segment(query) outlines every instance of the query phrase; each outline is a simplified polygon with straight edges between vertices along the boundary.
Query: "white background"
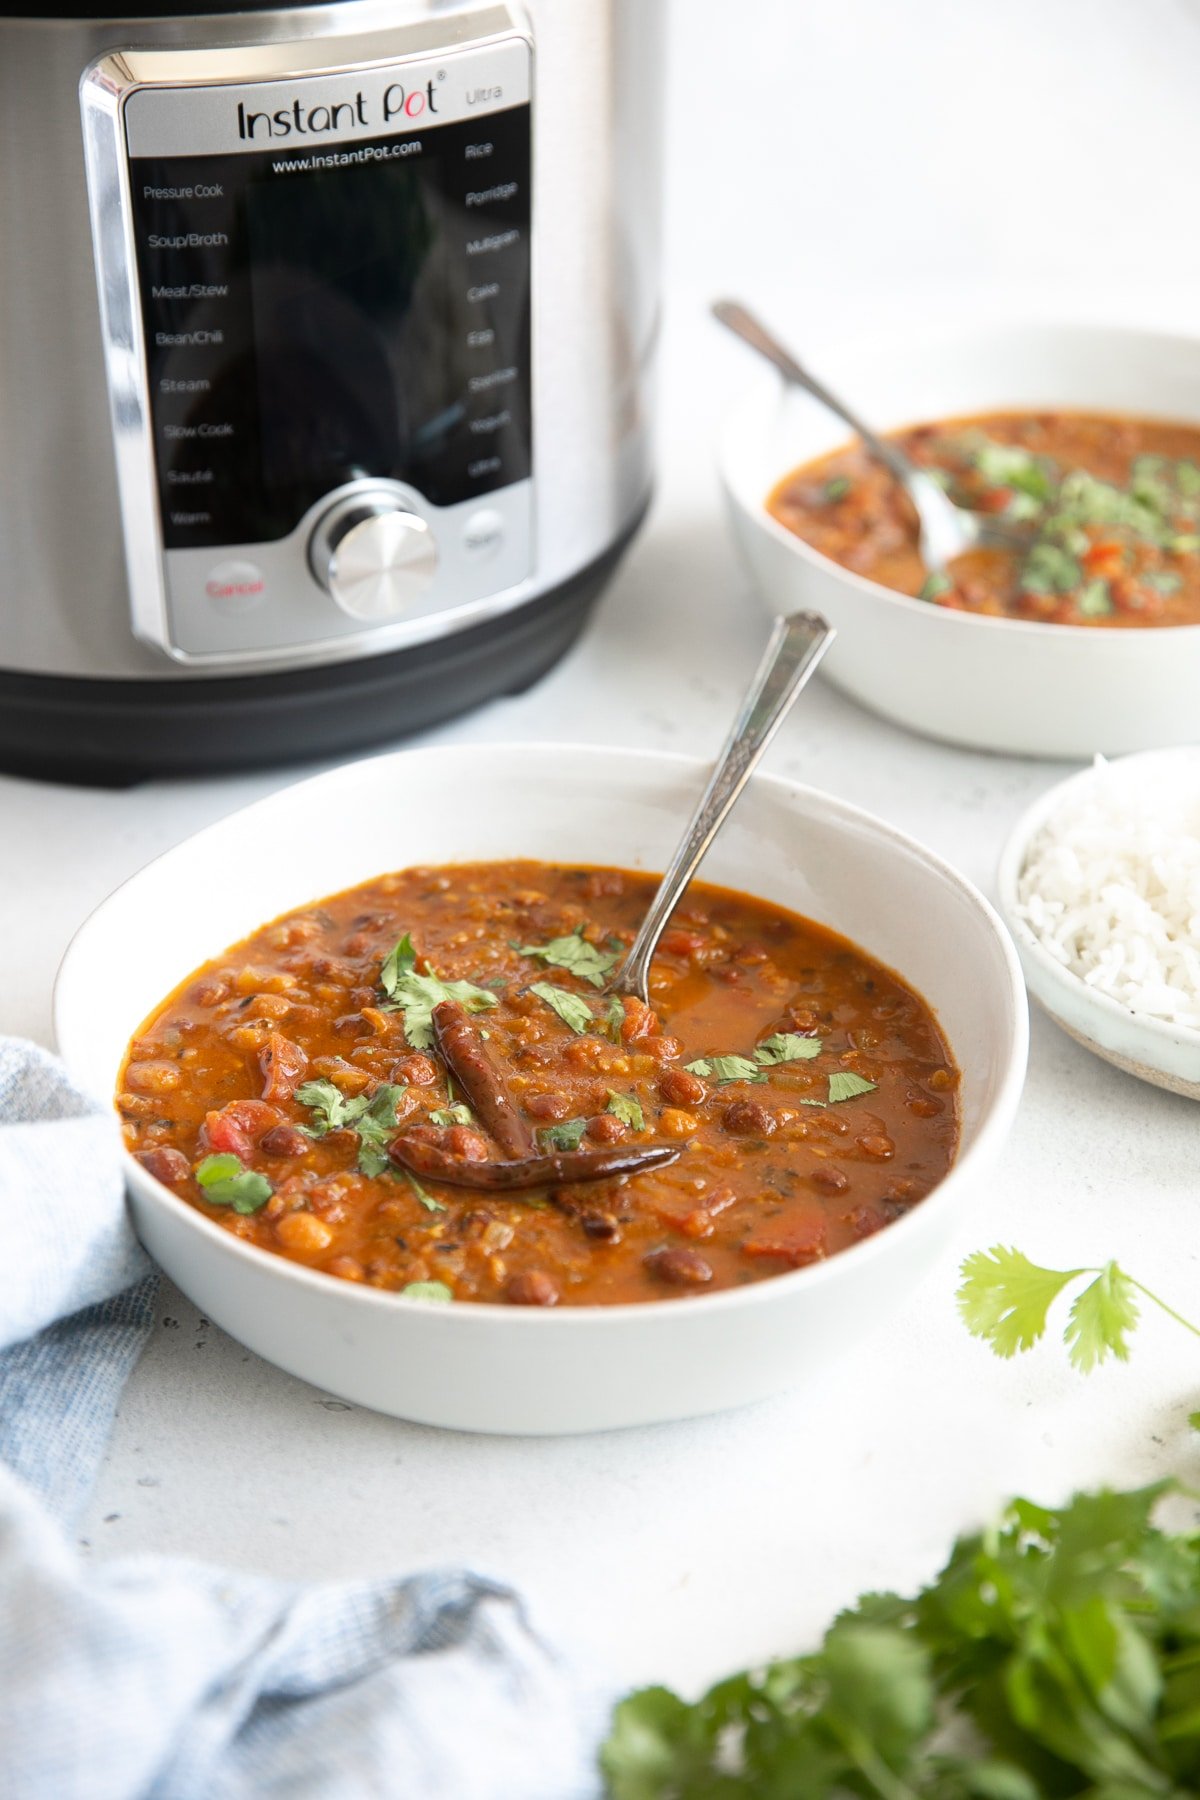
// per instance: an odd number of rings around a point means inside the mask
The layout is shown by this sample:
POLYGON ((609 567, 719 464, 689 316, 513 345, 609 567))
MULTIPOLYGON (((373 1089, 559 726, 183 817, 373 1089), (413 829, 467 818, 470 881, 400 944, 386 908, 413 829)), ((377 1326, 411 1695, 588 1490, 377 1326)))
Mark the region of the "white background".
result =
MULTIPOLYGON (((590 1640, 619 1683, 663 1678, 689 1689, 746 1660, 801 1647, 863 1586, 908 1584, 932 1573, 952 1537, 1014 1490, 1053 1500, 1083 1482, 1130 1483, 1197 1463, 1184 1420, 1200 1389, 1200 1347, 1162 1318, 1145 1322, 1131 1364, 1078 1378, 1055 1343, 1006 1365, 965 1336, 952 1305, 958 1257, 999 1237, 1064 1266, 1114 1257, 1196 1314, 1197 1108, 1118 1075, 1035 1018, 1029 1086, 1009 1149, 954 1251, 911 1298, 888 1334, 791 1396, 721 1418, 587 1439, 498 1441, 415 1428, 340 1405, 251 1358, 168 1292, 150 1349, 131 1383, 83 1540, 95 1556, 158 1548, 293 1576, 337 1575, 468 1561, 524 1588, 549 1635, 590 1640)), ((531 695, 499 701, 430 740, 566 738, 712 752, 763 639, 764 623, 726 542, 711 452, 722 411, 749 373, 743 352, 705 322, 703 301, 722 290, 757 299, 815 361, 824 340, 926 314, 1044 312, 1193 324, 1200 312, 1200 245, 1195 200, 1200 159, 1200 13, 1181 0, 775 0, 676 0, 671 37, 661 484, 653 518, 581 644, 531 695)), ((190 830, 288 778, 261 773, 98 793, 0 779, 0 1023, 48 1041, 52 973, 72 929, 117 881, 190 830)), ((1016 814, 1064 768, 950 751, 883 725, 818 683, 781 736, 770 765, 865 805, 920 836, 989 890, 997 849, 1016 814)))

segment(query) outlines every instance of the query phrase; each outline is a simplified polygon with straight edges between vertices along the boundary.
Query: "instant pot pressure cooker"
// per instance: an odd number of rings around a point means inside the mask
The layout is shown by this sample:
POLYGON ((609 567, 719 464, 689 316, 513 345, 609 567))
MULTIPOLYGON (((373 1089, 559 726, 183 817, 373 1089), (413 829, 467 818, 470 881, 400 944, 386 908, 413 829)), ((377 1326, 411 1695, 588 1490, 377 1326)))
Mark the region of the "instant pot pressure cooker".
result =
POLYGON ((647 505, 649 387, 655 346, 660 45, 658 0, 389 0, 139 17, 0 18, 0 767, 97 780, 332 751, 423 726, 542 674, 569 644, 647 505))

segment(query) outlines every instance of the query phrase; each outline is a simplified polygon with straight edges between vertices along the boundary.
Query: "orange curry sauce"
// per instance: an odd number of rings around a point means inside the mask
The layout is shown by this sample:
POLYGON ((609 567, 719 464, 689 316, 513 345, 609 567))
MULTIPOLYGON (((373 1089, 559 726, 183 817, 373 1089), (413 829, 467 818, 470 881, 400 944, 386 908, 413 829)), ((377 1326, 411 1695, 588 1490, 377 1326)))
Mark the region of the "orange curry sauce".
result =
POLYGON ((1162 627, 1200 624, 1200 427, 1102 414, 1062 412, 1027 414, 1000 413, 924 424, 891 435, 911 461, 929 470, 959 504, 1024 525, 1029 543, 1020 550, 980 546, 951 562, 945 576, 931 576, 919 555, 916 513, 895 480, 856 442, 790 472, 767 496, 766 508, 776 520, 831 560, 886 587, 951 610, 1080 627, 1162 627))
POLYGON ((956 1153, 958 1073, 931 1011, 899 978, 823 927, 743 894, 695 883, 663 938, 652 976, 653 1011, 600 993, 605 967, 631 939, 658 881, 648 874, 520 861, 404 870, 301 909, 263 928, 189 978, 133 1039, 116 1099, 130 1149, 152 1175, 237 1237, 336 1277, 441 1300, 589 1304, 660 1299, 754 1282, 830 1255, 898 1219, 942 1178, 956 1153), (437 998, 428 974, 465 983, 470 1028, 540 1155, 668 1145, 678 1160, 645 1172, 496 1193, 412 1174, 389 1159, 391 1143, 411 1133, 418 1151, 485 1168, 508 1161, 431 1042, 429 1017, 403 1001, 437 998), (393 994, 387 994, 388 954, 407 933, 415 953, 392 958, 393 994))

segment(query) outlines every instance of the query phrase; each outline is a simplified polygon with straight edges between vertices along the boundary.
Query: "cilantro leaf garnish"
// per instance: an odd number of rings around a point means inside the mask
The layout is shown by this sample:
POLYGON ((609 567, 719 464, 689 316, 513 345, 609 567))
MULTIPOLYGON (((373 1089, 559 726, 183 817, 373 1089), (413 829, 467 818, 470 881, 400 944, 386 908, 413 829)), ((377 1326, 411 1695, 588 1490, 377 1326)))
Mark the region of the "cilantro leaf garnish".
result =
POLYGON ((469 1107, 462 1103, 456 1103, 434 1111, 429 1115, 430 1123, 442 1127, 457 1125, 470 1125, 473 1121, 473 1116, 469 1107))
POLYGON ((1012 489, 1038 502, 1047 502, 1053 494, 1053 483, 1047 462, 1020 446, 988 442, 982 444, 974 456, 975 465, 984 481, 991 486, 1012 489))
POLYGON ((962 1264, 963 1281, 956 1295, 960 1313, 970 1333, 985 1339, 999 1356, 1008 1358, 1020 1350, 1028 1350, 1044 1334, 1050 1305, 1081 1270, 1055 1271, 1034 1264, 1016 1249, 997 1245, 987 1252, 974 1252, 962 1264))
POLYGON ((427 1049, 433 1045, 432 1014, 435 1007, 448 999, 457 1001, 469 1012, 475 1013, 493 1008, 499 1003, 495 993, 466 980, 444 981, 434 973, 420 974, 415 971, 416 955, 409 933, 405 933, 389 953, 380 970, 379 984, 387 998, 388 1010, 403 1011, 405 1035, 409 1044, 415 1049, 427 1049))
POLYGON ((698 1059, 684 1066, 687 1071, 705 1079, 713 1079, 719 1086, 740 1081, 756 1083, 765 1082, 768 1078, 756 1061, 737 1055, 724 1055, 698 1059))
POLYGON ((1110 1354, 1118 1360, 1127 1360, 1129 1353, 1128 1334, 1136 1328, 1140 1315, 1135 1285, 1115 1262, 1109 1262, 1073 1302, 1064 1335, 1072 1364, 1082 1372, 1088 1372, 1110 1354))
POLYGON ((824 484, 823 493, 823 499, 828 503, 835 504, 846 498, 851 489, 851 483, 848 477, 838 476, 830 479, 824 484))
POLYGON ((306 1082, 296 1089, 295 1098, 315 1115, 309 1124, 299 1126, 302 1132, 315 1140, 321 1139, 331 1131, 348 1126, 366 1110, 370 1102, 365 1094, 348 1099, 331 1081, 320 1079, 306 1082))
POLYGON ((444 1283, 439 1281, 418 1281, 409 1283, 400 1290, 401 1294, 409 1298, 432 1302, 443 1303, 452 1302, 454 1298, 452 1290, 444 1283))
POLYGON ((606 1110, 637 1132, 645 1129, 643 1110, 638 1100, 631 1096, 623 1096, 610 1089, 606 1110))
POLYGON ((416 955, 410 934, 406 932, 397 942, 383 963, 380 971, 379 984, 387 997, 394 997, 397 986, 403 978, 415 970, 416 955))
POLYGON ((539 1130, 538 1137, 544 1149, 556 1151, 571 1151, 577 1149, 582 1139, 588 1122, 586 1118, 579 1118, 554 1124, 539 1130))
POLYGON ((272 1183, 262 1174, 246 1169, 238 1157, 230 1152, 207 1155, 197 1166, 194 1173, 208 1203, 220 1206, 230 1206, 237 1214, 248 1215, 259 1210, 273 1194, 272 1183))
POLYGON ((531 983, 531 991, 544 1001, 577 1035, 587 1032, 593 1024, 593 1017, 587 1002, 581 997, 547 982, 531 983))
POLYGON ((1081 567, 1075 556, 1059 545, 1043 539, 1034 544, 1026 557, 1021 571, 1020 584, 1025 591, 1041 594, 1067 593, 1079 585, 1082 575, 1081 567))
POLYGON ((1122 528, 1155 541, 1161 537, 1166 527, 1163 492, 1150 490, 1143 482, 1137 490, 1126 491, 1083 470, 1073 470, 1064 477, 1054 502, 1055 512, 1047 522, 1048 528, 1059 530, 1071 526, 1098 525, 1122 528))
POLYGON ((389 1143, 396 1134, 397 1126, 396 1110, 398 1101, 406 1090, 406 1084, 382 1084, 373 1095, 364 1111, 354 1122, 353 1127, 358 1134, 360 1142, 357 1166, 360 1172, 369 1177, 377 1177, 392 1167, 387 1152, 389 1143))
POLYGON ((1085 617, 1096 617, 1107 616, 1113 613, 1114 609, 1110 594, 1109 583, 1103 579, 1094 579, 1085 584, 1079 595, 1077 604, 1080 614, 1085 617))
POLYGON ((828 1104, 836 1104, 876 1090, 878 1084, 851 1071, 838 1071, 831 1074, 828 1079, 828 1104))
POLYGON ((625 1010, 621 998, 615 994, 609 997, 605 1010, 604 1027, 615 1043, 621 1043, 621 1034, 625 1019, 625 1010))
POLYGON ((519 954, 538 959, 547 965, 562 968, 599 988, 603 986, 606 975, 619 960, 621 951, 604 952, 584 937, 582 925, 573 934, 556 938, 543 945, 517 945, 519 954))
POLYGON ((382 1084, 372 1096, 361 1095, 348 1099, 328 1080, 314 1080, 296 1089, 296 1098, 315 1114, 312 1123, 299 1127, 305 1134, 318 1140, 334 1129, 352 1128, 359 1136, 358 1171, 374 1179, 391 1169, 386 1147, 397 1128, 396 1106, 407 1084, 382 1084))
POLYGON ((805 1036, 795 1033, 776 1033, 759 1043, 753 1053, 756 1062, 767 1066, 811 1059, 819 1055, 822 1048, 822 1041, 818 1038, 805 1036))
POLYGON ((1125 1361, 1129 1354, 1128 1339, 1140 1318, 1139 1297, 1150 1302, 1198 1337, 1200 1330, 1112 1260, 1101 1266, 1056 1270, 1039 1267, 1015 1249, 995 1245, 989 1252, 974 1252, 961 1266, 962 1281, 957 1297, 960 1312, 969 1330, 989 1343, 997 1354, 1006 1357, 1031 1348, 1045 1332, 1049 1309, 1068 1286, 1087 1275, 1093 1278, 1074 1298, 1063 1335, 1073 1366, 1085 1374, 1109 1356, 1125 1361))
POLYGON ((916 598, 926 601, 935 601, 943 594, 951 590, 954 584, 952 580, 942 572, 938 571, 929 573, 916 598))

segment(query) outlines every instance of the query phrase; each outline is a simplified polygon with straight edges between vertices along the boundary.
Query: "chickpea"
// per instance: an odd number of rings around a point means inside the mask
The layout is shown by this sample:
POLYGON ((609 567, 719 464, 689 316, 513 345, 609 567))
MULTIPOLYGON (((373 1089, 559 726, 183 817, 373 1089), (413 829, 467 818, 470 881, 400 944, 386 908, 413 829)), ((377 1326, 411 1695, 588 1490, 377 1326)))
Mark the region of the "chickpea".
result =
POLYGON ((126 1081, 129 1088, 138 1094, 156 1095, 175 1091, 181 1086, 182 1073, 174 1064, 159 1062, 132 1063, 126 1071, 126 1081))
POLYGON ((254 1019, 282 1019, 291 1009, 291 1003, 282 996, 271 994, 259 994, 253 1001, 247 1012, 247 1016, 254 1019))
POLYGON ((312 1213, 303 1211, 286 1214, 275 1227, 276 1234, 283 1245, 289 1250, 303 1255, 316 1254, 327 1248, 333 1239, 333 1232, 329 1225, 312 1213))

